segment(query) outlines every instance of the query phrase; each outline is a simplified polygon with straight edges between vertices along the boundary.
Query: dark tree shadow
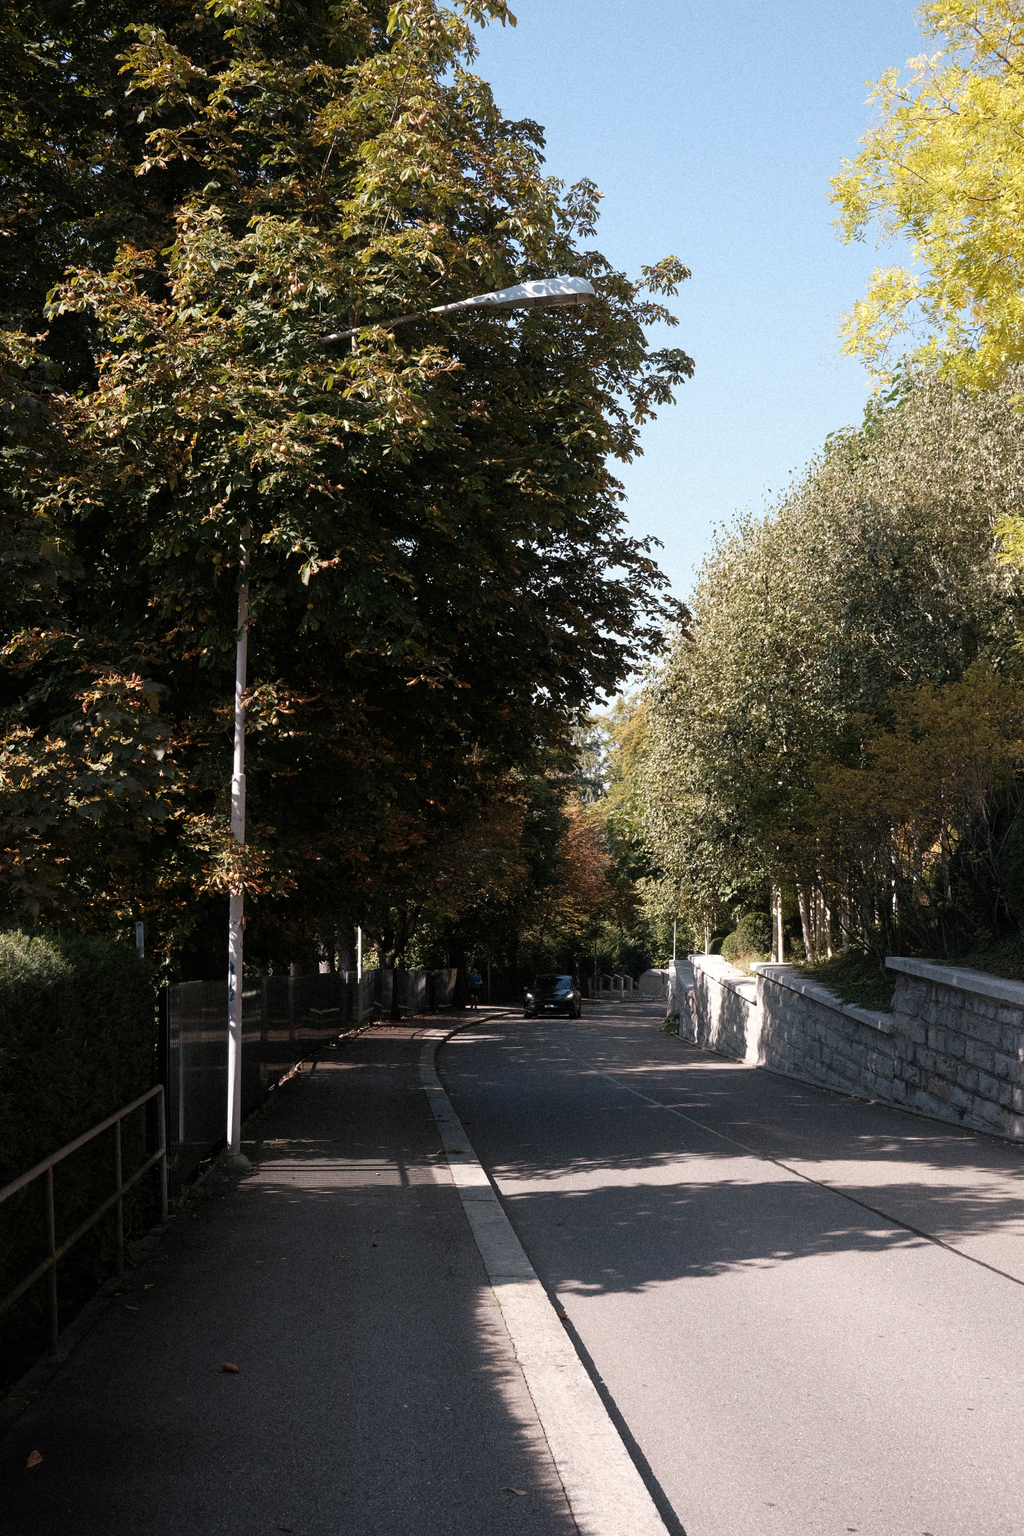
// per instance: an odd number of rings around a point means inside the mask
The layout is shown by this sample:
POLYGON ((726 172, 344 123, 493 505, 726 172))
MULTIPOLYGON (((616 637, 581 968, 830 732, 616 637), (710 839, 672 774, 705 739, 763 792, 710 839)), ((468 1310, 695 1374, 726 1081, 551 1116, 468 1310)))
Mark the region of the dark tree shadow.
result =
POLYGON ((842 1251, 881 1252, 937 1240, 1024 1283, 1024 1163, 1024 1148, 802 1084, 707 1053, 649 1030, 639 1039, 635 1018, 603 1021, 600 1038, 550 1022, 541 1030, 494 1028, 452 1041, 443 1054, 442 1076, 476 1150, 496 1178, 527 1250, 538 1255, 549 1284, 586 1293, 638 1289, 664 1281, 842 1251))
POLYGON ((21 1536, 182 1536, 263 1536, 291 1530, 298 1536, 405 1536, 414 1531, 449 1536, 570 1536, 576 1530, 454 1187, 435 1166, 443 1160, 434 1124, 418 1082, 418 1043, 375 1038, 284 1089, 246 1151, 257 1160, 253 1174, 182 1211, 154 1261, 146 1265, 5 1438, 0 1458, 5 1478, 5 1527, 21 1536), (40 1451, 43 1463, 26 1471, 30 1451, 40 1451))

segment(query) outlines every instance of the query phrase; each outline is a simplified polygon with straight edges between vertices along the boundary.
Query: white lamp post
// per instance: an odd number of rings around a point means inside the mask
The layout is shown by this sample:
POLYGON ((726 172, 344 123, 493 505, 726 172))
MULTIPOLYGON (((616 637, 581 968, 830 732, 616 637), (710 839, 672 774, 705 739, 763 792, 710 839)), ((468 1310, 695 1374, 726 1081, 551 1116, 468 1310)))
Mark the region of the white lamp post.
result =
MULTIPOLYGON (((229 896, 228 980, 227 1127, 228 1159, 243 1164, 248 1163, 241 1152, 241 1076, 242 1054, 244 886, 240 878, 229 896)), ((373 324, 388 328, 437 315, 442 316, 469 310, 504 310, 585 304, 597 296, 587 279, 565 276, 531 281, 433 308, 425 314, 408 315, 373 324)), ((244 765, 245 719, 244 698, 247 668, 248 582, 250 525, 242 528, 240 568, 243 579, 239 591, 234 708, 234 749, 231 795, 231 835, 240 848, 245 844, 245 778, 244 765)), ((322 344, 328 345, 356 335, 363 326, 322 337, 322 344)))
MULTIPOLYGON (((236 887, 229 894, 227 1127, 228 1154, 231 1159, 245 1162, 240 1151, 242 1030, 244 976, 243 957, 244 886, 240 877, 236 887)), ((247 658, 248 582, 246 575, 249 559, 250 524, 246 523, 242 530, 240 564, 243 579, 239 590, 234 715, 233 767, 231 786, 231 836, 241 849, 245 843, 245 774, 244 770, 245 724, 244 694, 246 686, 247 658)))

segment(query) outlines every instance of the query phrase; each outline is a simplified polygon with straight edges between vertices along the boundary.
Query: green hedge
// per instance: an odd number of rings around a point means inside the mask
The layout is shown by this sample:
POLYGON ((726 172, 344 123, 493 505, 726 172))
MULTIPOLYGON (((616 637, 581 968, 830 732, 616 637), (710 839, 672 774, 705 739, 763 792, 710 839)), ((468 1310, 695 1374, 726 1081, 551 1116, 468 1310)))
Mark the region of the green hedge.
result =
MULTIPOLYGON (((130 944, 98 935, 0 933, 0 1187, 152 1086, 154 1080, 156 995, 154 973, 130 944)), ((113 1189, 113 1132, 107 1132, 57 1166, 54 1177, 58 1240, 70 1233, 113 1189)), ((45 1255, 42 1179, 0 1206, 0 1296, 4 1295, 45 1255)), ((62 1323, 66 1322, 109 1272, 112 1254, 112 1218, 106 1219, 73 1249, 58 1268, 62 1323)), ((1 1381, 9 1383, 45 1345, 45 1289, 41 1282, 0 1319, 1 1381)), ((124 1124, 122 1156, 125 1178, 143 1159, 146 1141, 145 1110, 124 1124)), ((126 1204, 129 1235, 152 1220, 152 1191, 142 1190, 126 1204)))

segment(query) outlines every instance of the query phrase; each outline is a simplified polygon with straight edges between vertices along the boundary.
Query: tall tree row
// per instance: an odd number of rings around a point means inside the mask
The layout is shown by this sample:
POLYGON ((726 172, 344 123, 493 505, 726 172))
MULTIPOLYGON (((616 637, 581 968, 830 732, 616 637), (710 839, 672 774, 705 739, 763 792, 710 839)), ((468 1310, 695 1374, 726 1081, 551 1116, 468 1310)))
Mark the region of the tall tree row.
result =
POLYGON ((875 390, 860 429, 839 432, 766 518, 743 517, 717 545, 697 582, 692 630, 678 636, 668 664, 651 677, 640 709, 651 722, 631 782, 655 870, 644 899, 657 924, 682 914, 691 944, 733 927, 744 914, 783 910, 791 945, 813 959, 848 946, 880 956, 897 948, 947 956, 983 946, 1024 919, 1024 661, 1021 649, 1024 436, 1020 194, 1024 178, 1024 7, 1019 0, 928 0, 918 11, 927 54, 887 73, 874 88, 875 122, 831 186, 844 238, 899 236, 912 258, 879 268, 843 323, 844 347, 874 374, 875 390))
POLYGON ((999 519, 1020 512, 1024 488, 1024 426, 1017 403, 1023 380, 1012 374, 997 390, 967 394, 936 378, 906 379, 897 397, 874 403, 862 428, 833 436, 821 457, 766 519, 744 519, 711 555, 696 587, 692 628, 648 689, 649 738, 639 778, 646 830, 661 873, 662 900, 687 916, 690 943, 733 924, 745 909, 767 910, 777 890, 810 958, 852 945, 880 955, 901 947, 948 956, 996 935, 1020 912, 1019 878, 1024 837, 1024 665, 1019 646, 1023 588, 1015 571, 1000 558, 999 519))
MULTIPOLYGON (((500 0, 445 11, 431 1, 171 1, 133 6, 13 5, 4 12, 4 331, 0 353, 4 642, 0 678, 0 907, 8 919, 110 924, 146 917, 163 949, 200 973, 220 964, 223 891, 240 876, 252 896, 249 954, 267 958, 360 919, 393 950, 434 901, 438 923, 452 904, 445 860, 508 822, 513 777, 567 772, 574 729, 598 691, 609 691, 653 647, 673 610, 647 546, 624 532, 621 490, 606 461, 635 454, 639 427, 693 369, 683 351, 649 352, 643 334, 688 272, 672 258, 629 281, 592 247, 598 195, 591 182, 567 189, 544 173, 538 125, 506 120, 472 66, 472 23, 512 20, 500 0), (381 323, 518 281, 565 272, 589 276, 600 298, 584 310, 425 318, 394 331, 381 323), (233 658, 243 549, 250 583, 249 820, 243 868, 227 832, 233 658), (331 349, 324 335, 355 328, 352 339, 331 349)), ((464 899, 487 904, 487 878, 464 899)))

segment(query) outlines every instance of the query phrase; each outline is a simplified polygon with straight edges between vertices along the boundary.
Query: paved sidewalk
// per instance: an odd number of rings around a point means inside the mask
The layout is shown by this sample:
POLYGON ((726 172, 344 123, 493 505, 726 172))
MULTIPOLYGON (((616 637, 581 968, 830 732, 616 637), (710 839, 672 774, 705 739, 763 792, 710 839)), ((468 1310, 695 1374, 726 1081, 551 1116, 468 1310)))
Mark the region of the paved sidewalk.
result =
POLYGON ((120 1297, 0 1443, 4 1536, 370 1536, 570 1536, 576 1528, 449 1170, 419 1076, 420 1032, 379 1027, 336 1050, 273 1096, 252 1144, 253 1173, 207 1186, 209 1197, 178 1219, 152 1259, 130 1277, 120 1297), (25 1467, 33 1450, 44 1460, 25 1467))

